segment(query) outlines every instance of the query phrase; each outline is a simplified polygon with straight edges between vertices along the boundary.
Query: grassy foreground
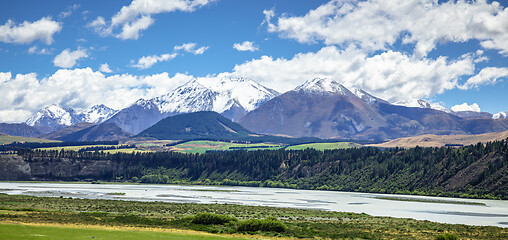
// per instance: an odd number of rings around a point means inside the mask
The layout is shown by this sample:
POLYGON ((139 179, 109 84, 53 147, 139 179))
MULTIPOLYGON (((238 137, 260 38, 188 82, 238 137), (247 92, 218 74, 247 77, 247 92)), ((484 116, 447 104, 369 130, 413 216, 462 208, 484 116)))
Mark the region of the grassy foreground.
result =
MULTIPOLYGON (((460 239, 508 239, 508 228, 445 224, 423 221, 385 217, 374 217, 364 214, 347 213, 297 209, 217 204, 201 204, 150 202, 56 198, 10 195, 0 194, 0 223, 51 224, 101 226, 106 228, 117 227, 130 227, 154 229, 161 231, 167 229, 189 230, 221 234, 230 237, 246 237, 252 234, 273 237, 308 238, 353 239, 434 239, 438 236, 447 233, 455 235, 460 239), (204 212, 212 214, 202 216, 204 212)), ((9 232, 0 229, 0 239, 10 239, 9 232)), ((104 234, 120 234, 114 239, 121 239, 124 233, 120 232, 104 232, 104 234)), ((41 234, 31 228, 27 226, 27 234, 41 234)), ((151 238, 139 236, 142 240, 151 238)), ((153 233, 155 240, 158 233, 153 233)), ((45 231, 59 231, 49 229, 45 231)))
POLYGON ((63 225, 59 226, 51 225, 38 225, 16 224, 0 224, 0 235, 1 239, 12 240, 49 239, 59 240, 78 239, 109 239, 126 240, 151 239, 155 240, 160 239, 185 240, 215 240, 238 239, 246 239, 244 238, 235 238, 199 233, 188 231, 181 231, 177 232, 171 231, 161 231, 156 229, 148 230, 136 228, 112 228, 92 226, 67 226, 63 225))

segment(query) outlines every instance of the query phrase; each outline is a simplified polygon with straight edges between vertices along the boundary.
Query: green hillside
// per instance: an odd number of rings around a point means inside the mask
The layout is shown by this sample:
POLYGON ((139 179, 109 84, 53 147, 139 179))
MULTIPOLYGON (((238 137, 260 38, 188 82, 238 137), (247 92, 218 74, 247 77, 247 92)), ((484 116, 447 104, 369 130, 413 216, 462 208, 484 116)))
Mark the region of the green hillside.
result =
POLYGON ((233 122, 219 114, 215 112, 203 111, 204 112, 187 113, 165 118, 146 130, 137 135, 137 137, 150 137, 162 140, 179 140, 198 139, 221 140, 239 140, 247 138, 252 133, 238 124, 233 122))
POLYGON ((24 137, 16 136, 4 135, 0 135, 0 144, 7 144, 15 142, 60 142, 60 141, 44 139, 40 138, 24 137))

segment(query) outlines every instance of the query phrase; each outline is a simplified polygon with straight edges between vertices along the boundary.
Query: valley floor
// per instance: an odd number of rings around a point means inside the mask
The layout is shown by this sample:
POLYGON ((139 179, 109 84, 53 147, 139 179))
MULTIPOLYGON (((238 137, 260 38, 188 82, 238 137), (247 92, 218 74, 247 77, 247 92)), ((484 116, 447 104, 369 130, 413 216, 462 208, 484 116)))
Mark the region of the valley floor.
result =
POLYGON ((0 194, 0 239, 88 239, 92 238, 121 239, 160 239, 167 238, 184 240, 188 239, 263 238, 321 238, 344 239, 434 239, 438 236, 447 234, 456 236, 460 239, 508 239, 508 228, 445 224, 423 221, 385 217, 375 217, 363 214, 297 209, 221 204, 202 204, 122 201, 61 198, 51 198, 0 194), (255 219, 266 219, 287 226, 283 231, 268 230, 248 231, 242 230, 239 226, 255 219), (194 222, 199 213, 211 213, 211 217, 229 215, 235 222, 203 224, 194 222))

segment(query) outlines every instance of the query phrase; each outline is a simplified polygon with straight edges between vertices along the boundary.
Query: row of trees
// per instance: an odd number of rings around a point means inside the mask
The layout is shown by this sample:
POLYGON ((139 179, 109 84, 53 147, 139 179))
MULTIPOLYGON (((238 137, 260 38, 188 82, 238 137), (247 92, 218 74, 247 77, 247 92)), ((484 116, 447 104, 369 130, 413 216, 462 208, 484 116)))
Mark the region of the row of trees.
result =
POLYGON ((319 151, 314 149, 300 150, 272 150, 215 152, 203 154, 190 154, 171 152, 134 153, 130 154, 124 153, 111 154, 99 152, 87 152, 24 150, 18 152, 28 161, 34 161, 63 158, 113 161, 123 166, 122 170, 113 174, 118 179, 149 183, 189 183, 279 187, 388 193, 405 193, 461 197, 479 197, 508 199, 508 187, 506 173, 508 166, 508 139, 505 140, 456 148, 449 147, 433 148, 424 148, 420 147, 405 149, 396 148, 383 150, 370 147, 319 151), (459 177, 461 172, 468 172, 463 177, 459 177))

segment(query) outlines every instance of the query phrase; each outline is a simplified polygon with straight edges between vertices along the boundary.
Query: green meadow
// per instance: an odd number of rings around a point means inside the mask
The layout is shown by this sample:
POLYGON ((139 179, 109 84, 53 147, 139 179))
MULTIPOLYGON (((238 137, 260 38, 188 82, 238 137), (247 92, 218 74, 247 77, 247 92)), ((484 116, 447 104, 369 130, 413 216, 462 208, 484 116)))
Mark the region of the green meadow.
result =
POLYGON ((459 239, 508 239, 508 229, 489 226, 472 226, 456 224, 445 224, 411 219, 384 217, 376 217, 365 214, 313 210, 225 204, 207 204, 152 202, 88 199, 38 197, 0 194, 0 239, 151 239, 191 239, 262 238, 272 237, 281 238, 327 239, 437 239, 441 236, 453 236, 459 239))
POLYGON ((138 229, 106 228, 102 229, 97 226, 67 226, 63 225, 59 226, 54 226, 15 224, 0 224, 0 238, 7 240, 29 240, 33 239, 42 240, 40 239, 64 240, 75 239, 73 240, 86 239, 105 239, 128 240, 150 239, 154 240, 161 239, 184 240, 215 240, 238 239, 246 239, 244 238, 236 238, 228 236, 220 236, 208 234, 203 234, 191 232, 176 232, 138 229))

